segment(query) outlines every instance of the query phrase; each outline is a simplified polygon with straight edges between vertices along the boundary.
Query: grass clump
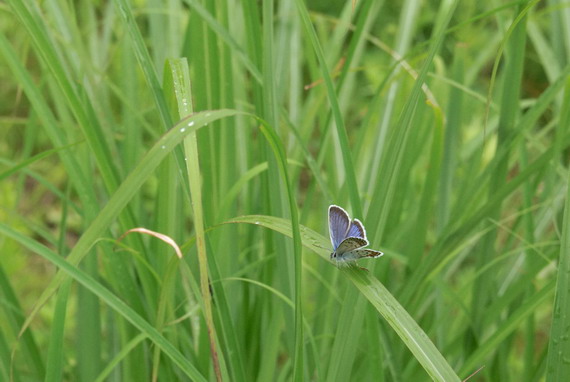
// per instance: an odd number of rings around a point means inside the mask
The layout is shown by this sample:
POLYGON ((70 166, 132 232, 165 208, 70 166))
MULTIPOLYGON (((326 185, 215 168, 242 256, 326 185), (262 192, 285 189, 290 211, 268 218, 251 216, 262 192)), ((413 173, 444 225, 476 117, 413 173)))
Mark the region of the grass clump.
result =
POLYGON ((369 0, 350 2, 198 1, 133 3, 121 0, 105 4, 28 3, 10 0, 0 13, 0 58, 2 125, 0 183, 0 245, 4 254, 0 269, 3 320, 0 324, 0 380, 197 380, 251 381, 296 380, 458 381, 470 377, 483 381, 563 381, 570 372, 566 324, 568 317, 568 128, 570 124, 570 86, 566 32, 568 4, 521 1, 507 3, 443 1, 435 5, 408 0, 401 4, 369 0), (327 207, 338 203, 365 224, 370 244, 387 255, 358 267, 336 268, 328 259, 327 207), (161 239, 132 233, 118 243, 121 234, 138 227, 168 236, 184 253, 181 261, 161 239))

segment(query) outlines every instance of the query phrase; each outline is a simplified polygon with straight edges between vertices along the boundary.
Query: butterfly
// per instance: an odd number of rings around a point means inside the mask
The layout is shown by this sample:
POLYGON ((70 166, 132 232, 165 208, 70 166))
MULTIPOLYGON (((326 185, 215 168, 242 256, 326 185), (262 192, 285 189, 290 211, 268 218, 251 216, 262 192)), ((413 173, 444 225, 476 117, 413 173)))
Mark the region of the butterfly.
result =
POLYGON ((331 242, 333 247, 333 251, 330 256, 331 260, 335 260, 338 263, 354 261, 363 258, 374 258, 382 256, 382 252, 370 249, 363 249, 370 244, 366 237, 366 232, 362 223, 357 219, 351 220, 347 212, 342 208, 335 205, 331 205, 328 210, 329 220, 329 229, 331 242))

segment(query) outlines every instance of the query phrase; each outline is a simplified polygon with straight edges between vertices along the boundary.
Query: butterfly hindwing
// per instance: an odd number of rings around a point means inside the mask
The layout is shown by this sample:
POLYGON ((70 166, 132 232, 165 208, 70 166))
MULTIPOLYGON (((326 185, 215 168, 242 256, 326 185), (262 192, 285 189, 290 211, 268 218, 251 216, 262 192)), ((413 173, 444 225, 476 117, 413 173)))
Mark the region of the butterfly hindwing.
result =
POLYGON ((364 258, 374 258, 382 256, 383 254, 382 252, 370 249, 365 249, 359 248, 361 249, 357 249, 347 252, 343 253, 342 255, 337 257, 336 260, 342 262, 349 262, 358 260, 364 258))
POLYGON ((378 251, 370 249, 357 249, 352 252, 355 252, 355 257, 358 258, 375 258, 379 257, 383 255, 383 252, 378 251))
POLYGON ((336 257, 340 257, 345 253, 353 251, 359 248, 365 247, 369 244, 367 240, 362 238, 356 237, 349 237, 343 240, 335 251, 336 257))
POLYGON ((336 250, 344 239, 347 237, 347 232, 349 229, 350 219, 346 211, 340 207, 332 204, 329 208, 329 225, 330 237, 332 245, 334 250, 336 250))
POLYGON ((363 225, 358 219, 354 219, 351 223, 346 236, 349 237, 359 237, 364 239, 368 239, 366 237, 366 231, 363 225))

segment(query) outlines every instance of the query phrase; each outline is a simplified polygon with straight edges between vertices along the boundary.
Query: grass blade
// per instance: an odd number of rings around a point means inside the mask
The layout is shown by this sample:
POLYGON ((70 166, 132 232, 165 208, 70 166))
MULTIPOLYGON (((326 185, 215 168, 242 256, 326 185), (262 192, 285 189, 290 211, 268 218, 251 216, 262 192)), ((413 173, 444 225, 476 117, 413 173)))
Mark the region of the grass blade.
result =
MULTIPOLYGON (((563 381, 570 373, 570 364, 567 357, 570 352, 570 341, 568 337, 568 323, 570 320, 570 172, 569 170, 566 185, 567 190, 561 237, 561 243, 556 282, 556 291, 550 337, 548 348, 547 367, 547 381, 563 381)), ((560 121, 561 126, 564 126, 567 132, 570 125, 570 82, 568 80, 565 93, 563 114, 560 121)))
POLYGON ((0 223, 0 232, 9 237, 17 241, 35 253, 43 257, 58 267, 63 272, 77 281, 105 302, 110 307, 120 314, 138 329, 145 334, 169 357, 184 371, 186 375, 196 381, 207 381, 190 362, 168 341, 152 326, 124 302, 95 280, 90 276, 44 246, 30 239, 7 226, 0 223))
MULTIPOLYGON (((343 273, 359 290, 384 318, 394 330, 422 365, 431 378, 438 381, 459 381, 460 379, 433 344, 425 333, 394 297, 390 293, 374 276, 367 272, 354 267, 341 268, 343 273)), ((259 225, 291 237, 292 235, 290 222, 284 219, 267 216, 254 215, 238 217, 224 223, 243 223, 259 225)), ((323 259, 329 260, 328 239, 306 227, 300 226, 303 246, 315 252, 323 259)))
MULTIPOLYGON (((202 205, 201 177, 196 132, 194 131, 187 136, 184 140, 184 147, 186 155, 186 161, 192 207, 194 214, 194 228, 196 232, 196 241, 200 270, 200 283, 210 344, 210 352, 216 378, 218 382, 222 381, 222 374, 218 357, 218 352, 216 348, 216 330, 213 319, 211 302, 212 298, 209 285, 208 266, 208 257, 206 251, 206 246, 202 205)), ((179 118, 182 119, 186 116, 193 114, 193 108, 192 103, 186 100, 192 100, 192 96, 188 66, 186 59, 170 60, 170 69, 172 73, 174 91, 177 101, 179 118)))
MULTIPOLYGON (((216 111, 197 114, 183 121, 160 139, 139 163, 115 193, 88 229, 84 233, 68 256, 67 261, 73 265, 78 265, 86 255, 91 247, 109 227, 144 182, 170 151, 176 147, 188 133, 198 129, 217 119, 235 115, 240 113, 233 111, 216 111)), ((60 272, 54 278, 42 294, 23 326, 22 331, 26 329, 40 309, 65 279, 64 275, 60 272)))

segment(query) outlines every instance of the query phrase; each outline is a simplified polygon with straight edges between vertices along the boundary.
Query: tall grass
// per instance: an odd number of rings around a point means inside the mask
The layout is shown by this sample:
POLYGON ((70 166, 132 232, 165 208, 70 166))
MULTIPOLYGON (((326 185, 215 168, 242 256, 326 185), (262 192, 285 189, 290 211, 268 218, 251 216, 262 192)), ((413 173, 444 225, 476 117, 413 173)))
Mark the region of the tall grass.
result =
POLYGON ((481 381, 566 381, 570 348, 567 331, 569 266, 568 147, 570 143, 570 20, 567 3, 555 1, 467 2, 302 1, 171 1, 80 3, 9 1, 0 11, 0 60, 2 124, 0 183, 0 297, 0 380, 29 381, 170 381, 174 380, 273 381, 297 380, 358 381, 462 380, 469 377, 481 381), (338 203, 365 223, 371 247, 385 251, 385 257, 338 269, 329 260, 327 206, 338 203), (139 226, 173 238, 185 256, 178 260, 172 247, 157 238, 132 232, 119 242, 122 234, 139 226))

